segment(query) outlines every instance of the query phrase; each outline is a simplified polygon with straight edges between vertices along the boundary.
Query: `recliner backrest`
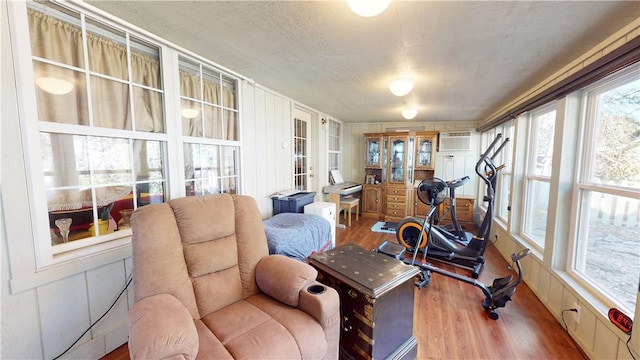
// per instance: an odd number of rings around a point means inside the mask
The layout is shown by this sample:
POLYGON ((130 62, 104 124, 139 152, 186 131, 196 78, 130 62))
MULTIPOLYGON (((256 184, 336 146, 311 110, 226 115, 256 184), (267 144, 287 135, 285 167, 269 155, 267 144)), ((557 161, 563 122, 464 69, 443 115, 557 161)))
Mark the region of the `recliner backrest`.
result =
POLYGON ((164 204, 144 206, 134 213, 133 252, 143 252, 144 256, 134 256, 134 288, 136 300, 159 293, 170 293, 183 302, 194 318, 199 318, 228 305, 259 292, 255 280, 255 267, 261 258, 269 254, 260 212, 254 199, 247 196, 223 194, 174 199, 164 204))

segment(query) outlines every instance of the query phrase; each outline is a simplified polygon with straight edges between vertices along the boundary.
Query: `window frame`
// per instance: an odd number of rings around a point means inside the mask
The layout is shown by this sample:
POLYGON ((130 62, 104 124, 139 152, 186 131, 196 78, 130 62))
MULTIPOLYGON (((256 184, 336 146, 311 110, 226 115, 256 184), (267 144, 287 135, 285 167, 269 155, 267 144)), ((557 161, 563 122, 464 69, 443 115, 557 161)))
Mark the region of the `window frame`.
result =
POLYGON ((342 123, 336 120, 329 118, 328 121, 327 144, 328 153, 327 164, 328 171, 327 172, 328 176, 327 180, 329 184, 331 180, 329 175, 331 170, 341 170, 342 164, 342 138, 343 128, 342 123), (337 134, 332 134, 332 124, 336 124, 337 130, 337 134), (332 166, 332 157, 336 157, 338 163, 332 166), (337 149, 333 149, 332 146, 333 143, 337 144, 337 149))
POLYGON ((513 158, 515 127, 515 119, 501 125, 499 133, 502 133, 505 140, 509 139, 509 143, 503 148, 499 155, 501 161, 495 165, 499 166, 504 165, 506 166, 498 172, 497 187, 495 191, 496 197, 501 201, 497 201, 495 205, 495 210, 496 220, 500 221, 508 225, 510 213, 512 197, 512 188, 513 166, 514 163, 513 158), (501 202, 506 194, 506 203, 501 202), (506 204, 506 209, 503 209, 503 204, 506 204), (505 211, 505 216, 500 212, 505 211), (505 195, 505 187, 508 189, 505 195), (508 180, 504 181, 506 177, 508 180))
MULTIPOLYGON (((29 182, 27 195, 32 219, 31 224, 33 236, 36 269, 43 269, 80 258, 90 256, 123 246, 130 243, 131 229, 98 236, 94 236, 55 246, 51 245, 51 236, 44 179, 43 159, 39 156, 41 151, 40 138, 41 133, 63 134, 79 136, 128 139, 128 141, 143 140, 157 141, 167 144, 168 139, 166 125, 167 112, 166 103, 167 94, 164 88, 154 90, 162 94, 165 133, 157 133, 96 127, 93 126, 93 115, 89 115, 90 125, 88 126, 41 121, 38 116, 35 77, 32 61, 39 59, 31 51, 30 41, 31 33, 24 27, 26 42, 17 53, 16 58, 26 58, 29 65, 22 69, 25 82, 21 82, 22 94, 25 104, 33 109, 20 120, 23 130, 24 152, 26 157, 24 165, 29 182)), ((160 76, 166 73, 165 64, 162 60, 166 47, 159 43, 131 31, 108 20, 95 15, 89 11, 67 4, 55 4, 58 6, 77 13, 84 39, 88 30, 87 22, 103 24, 125 34, 126 47, 129 48, 130 35, 153 45, 159 50, 160 76)), ((118 79, 119 83, 127 84, 128 89, 139 88, 146 89, 148 87, 135 83, 129 75, 128 79, 118 79)), ((105 78, 103 74, 96 74, 85 65, 81 70, 85 75, 88 84, 90 75, 105 78)), ((165 185, 165 197, 167 193, 168 174, 164 173, 162 181, 165 185)), ((87 100, 89 108, 96 98, 88 94, 87 100)), ((25 27, 27 20, 27 9, 32 6, 25 6, 23 14, 25 27)), ((163 148, 163 162, 168 161, 166 145, 163 148)), ((84 57, 86 61, 89 50, 83 45, 84 57)), ((44 5, 34 4, 37 11, 44 5)), ((46 63, 58 63, 47 59, 44 59, 46 63)), ((138 182, 134 180, 132 185, 138 182)), ((92 183, 92 188, 96 185, 92 183)))
MULTIPOLYGON (((547 213, 545 219, 545 234, 541 243, 539 242, 526 232, 525 225, 528 222, 529 210, 532 206, 527 206, 529 198, 532 193, 531 187, 538 183, 546 183, 550 188, 554 174, 552 172, 554 158, 555 153, 551 152, 552 155, 550 168, 551 172, 548 176, 534 174, 536 162, 535 158, 537 154, 536 149, 538 133, 538 120, 543 116, 551 112, 557 112, 556 107, 557 103, 555 101, 541 106, 529 112, 526 118, 527 123, 526 128, 526 151, 522 176, 520 181, 522 182, 521 191, 522 204, 520 208, 519 215, 520 220, 518 230, 519 236, 523 238, 526 243, 541 253, 544 253, 545 243, 548 236, 547 229, 549 218, 549 208, 550 196, 546 199, 547 205, 547 213)), ((557 116, 557 113, 554 116, 554 137, 556 133, 555 129, 557 116)), ((552 146, 554 142, 552 138, 551 142, 552 146)))
MULTIPOLYGON (((83 268, 88 268, 108 259, 120 258, 130 252, 131 230, 82 239, 82 244, 68 246, 54 251, 51 241, 44 178, 43 162, 40 155, 40 133, 45 130, 77 134, 77 126, 68 124, 44 125, 38 119, 34 73, 28 26, 27 4, 22 2, 8 4, 10 24, 9 28, 14 30, 10 37, 12 42, 19 116, 18 125, 22 134, 19 141, 24 158, 21 162, 24 170, 27 208, 24 212, 29 218, 29 230, 24 233, 30 235, 32 247, 21 249, 10 257, 33 257, 32 265, 12 261, 12 272, 11 287, 16 291, 27 289, 57 274, 68 274, 83 268), (42 272, 54 268, 59 269, 53 272, 42 272), (59 267, 74 262, 69 267, 59 267)), ((240 77, 221 68, 209 60, 202 58, 153 35, 127 25, 123 21, 101 14, 91 7, 73 3, 56 3, 56 5, 78 13, 92 21, 101 23, 157 47, 160 52, 160 73, 162 84, 164 133, 134 131, 134 139, 163 141, 163 157, 164 201, 185 195, 184 185, 185 179, 181 157, 184 140, 181 136, 179 122, 174 119, 180 119, 178 61, 179 56, 189 56, 220 72, 222 78, 234 80, 236 86, 235 90, 237 125, 237 141, 222 140, 216 144, 237 147, 235 168, 238 173, 236 185, 238 193, 242 193, 242 185, 241 106, 242 81, 240 77)), ((103 128, 88 128, 81 131, 83 136, 120 137, 131 131, 103 128)), ((224 105, 222 110, 229 110, 224 105)))
POLYGON ((633 188, 596 183, 589 179, 595 164, 596 146, 595 140, 598 135, 595 122, 597 122, 596 110, 597 96, 636 79, 640 76, 640 62, 628 69, 622 69, 606 78, 581 89, 580 126, 580 139, 576 175, 573 189, 571 222, 570 226, 572 235, 567 242, 568 247, 565 270, 570 277, 592 296, 611 307, 615 306, 638 313, 638 298, 636 298, 635 309, 630 309, 577 269, 578 265, 586 256, 587 249, 579 244, 588 240, 582 221, 584 217, 589 218, 586 201, 593 194, 602 194, 617 197, 638 199, 640 191, 633 188))
MULTIPOLYGON (((179 129, 178 136, 180 139, 180 168, 185 169, 185 160, 184 145, 196 145, 217 148, 218 173, 216 179, 220 192, 225 193, 231 192, 223 186, 225 179, 235 179, 236 193, 241 193, 242 189, 241 153, 242 145, 240 139, 241 126, 240 115, 240 104, 239 93, 240 81, 220 69, 194 57, 178 52, 177 57, 178 66, 176 82, 180 85, 180 66, 183 60, 191 65, 197 65, 200 79, 204 79, 205 71, 214 71, 218 73, 218 79, 222 88, 226 80, 233 80, 236 89, 235 98, 235 107, 231 107, 224 103, 224 97, 220 100, 220 104, 215 104, 202 99, 186 96, 177 91, 178 99, 178 108, 181 116, 178 117, 177 126, 179 129), (180 103, 183 99, 197 104, 201 110, 206 106, 213 107, 221 112, 222 116, 222 123, 224 126, 225 120, 224 114, 228 111, 235 113, 237 129, 237 139, 233 139, 221 138, 207 137, 204 130, 200 136, 188 135, 183 133, 182 127, 182 111, 180 103), (225 161, 226 150, 233 149, 236 153, 235 159, 236 159, 235 167, 237 174, 229 176, 224 175, 222 166, 227 163, 225 161)), ((187 178, 183 169, 182 176, 181 189, 179 193, 182 196, 193 196, 206 194, 203 192, 188 192, 186 184, 189 182, 203 181, 203 178, 187 178)), ((200 92, 203 93, 203 82, 200 83, 200 92)), ((201 122, 204 124, 204 118, 201 122)))

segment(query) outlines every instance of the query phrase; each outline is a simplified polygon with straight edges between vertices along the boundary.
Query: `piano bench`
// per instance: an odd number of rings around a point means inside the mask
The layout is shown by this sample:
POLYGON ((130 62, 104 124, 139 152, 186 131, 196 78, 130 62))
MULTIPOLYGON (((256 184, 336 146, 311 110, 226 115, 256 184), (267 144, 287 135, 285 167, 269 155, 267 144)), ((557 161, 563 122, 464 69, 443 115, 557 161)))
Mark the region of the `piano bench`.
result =
POLYGON ((353 197, 346 197, 340 199, 339 208, 345 211, 343 216, 344 220, 347 220, 347 211, 348 213, 348 226, 351 227, 351 217, 352 209, 356 207, 356 221, 358 221, 359 211, 359 205, 360 199, 353 197))

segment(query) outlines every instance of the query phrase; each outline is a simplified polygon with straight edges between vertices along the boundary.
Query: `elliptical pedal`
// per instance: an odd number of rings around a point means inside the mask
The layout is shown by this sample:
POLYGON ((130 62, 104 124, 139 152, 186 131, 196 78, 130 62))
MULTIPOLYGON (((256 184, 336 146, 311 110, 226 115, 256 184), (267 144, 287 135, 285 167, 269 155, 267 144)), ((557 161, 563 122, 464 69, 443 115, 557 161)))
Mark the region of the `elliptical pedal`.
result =
POLYGON ((383 254, 394 258, 398 260, 401 260, 406 250, 404 246, 397 244, 392 243, 386 240, 376 248, 376 251, 383 254))
POLYGON ((494 280, 491 286, 489 287, 490 291, 494 292, 501 289, 505 287, 510 283, 513 278, 513 275, 509 275, 505 277, 499 278, 494 279, 494 280))

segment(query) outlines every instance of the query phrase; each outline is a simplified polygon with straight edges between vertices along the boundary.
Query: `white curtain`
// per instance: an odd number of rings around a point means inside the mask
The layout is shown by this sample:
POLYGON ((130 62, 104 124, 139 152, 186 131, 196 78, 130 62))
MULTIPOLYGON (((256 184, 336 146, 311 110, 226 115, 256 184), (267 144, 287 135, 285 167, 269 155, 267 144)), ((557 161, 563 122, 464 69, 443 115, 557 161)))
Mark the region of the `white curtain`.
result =
MULTIPOLYGON (((237 123, 236 118, 223 117, 221 108, 209 105, 204 105, 198 102, 182 99, 181 104, 182 109, 197 110, 197 115, 191 118, 182 116, 182 134, 188 136, 201 137, 215 139, 236 140, 237 132, 237 123)), ((213 104, 222 104, 228 106, 235 103, 235 95, 234 90, 222 86, 205 78, 202 82, 202 97, 201 94, 201 77, 182 70, 180 72, 180 92, 183 96, 213 104)), ((185 179, 193 179, 195 168, 192 147, 197 145, 184 143, 185 179)), ((231 113, 227 110, 227 114, 231 113)))
MULTIPOLYGON (((208 105, 204 105, 202 109, 200 104, 183 99, 181 105, 183 109, 192 109, 197 106, 198 114, 192 118, 182 117, 183 127, 183 135, 209 138, 213 139, 236 140, 236 123, 235 119, 225 118, 223 123, 222 109, 208 105)), ((204 79, 202 83, 203 94, 200 97, 200 77, 189 73, 185 71, 180 71, 180 92, 183 96, 195 99, 202 100, 207 103, 229 106, 235 103, 235 97, 234 90, 226 87, 222 87, 217 83, 204 79)))
MULTIPOLYGON (((91 96, 89 101, 85 73, 34 60, 34 75, 37 84, 40 78, 64 79, 72 83, 73 89, 67 94, 53 94, 36 86, 39 121, 90 126, 88 105, 90 100, 94 126, 117 129, 133 130, 135 117, 135 130, 149 132, 164 132, 164 125, 161 93, 133 86, 133 107, 129 95, 130 87, 125 83, 93 75, 90 79, 91 96)), ((82 69, 86 68, 84 55, 81 29, 71 24, 28 8, 32 55, 82 69)), ((47 192, 49 211, 76 209, 93 205, 92 191, 79 190, 81 176, 77 156, 81 157, 87 154, 77 154, 72 135, 50 134, 53 175, 55 186, 79 187, 73 190, 59 190, 47 192)), ((129 79, 128 63, 126 47, 113 41, 88 33, 87 38, 88 67, 91 71, 125 81, 129 79)), ((160 82, 160 66, 157 60, 142 54, 131 51, 131 73, 133 82, 158 89, 160 82)), ((122 198, 131 192, 131 186, 108 186, 95 189, 96 206, 103 206, 122 198)), ((146 168, 146 156, 137 140, 135 150, 136 173, 142 175, 146 168)))

